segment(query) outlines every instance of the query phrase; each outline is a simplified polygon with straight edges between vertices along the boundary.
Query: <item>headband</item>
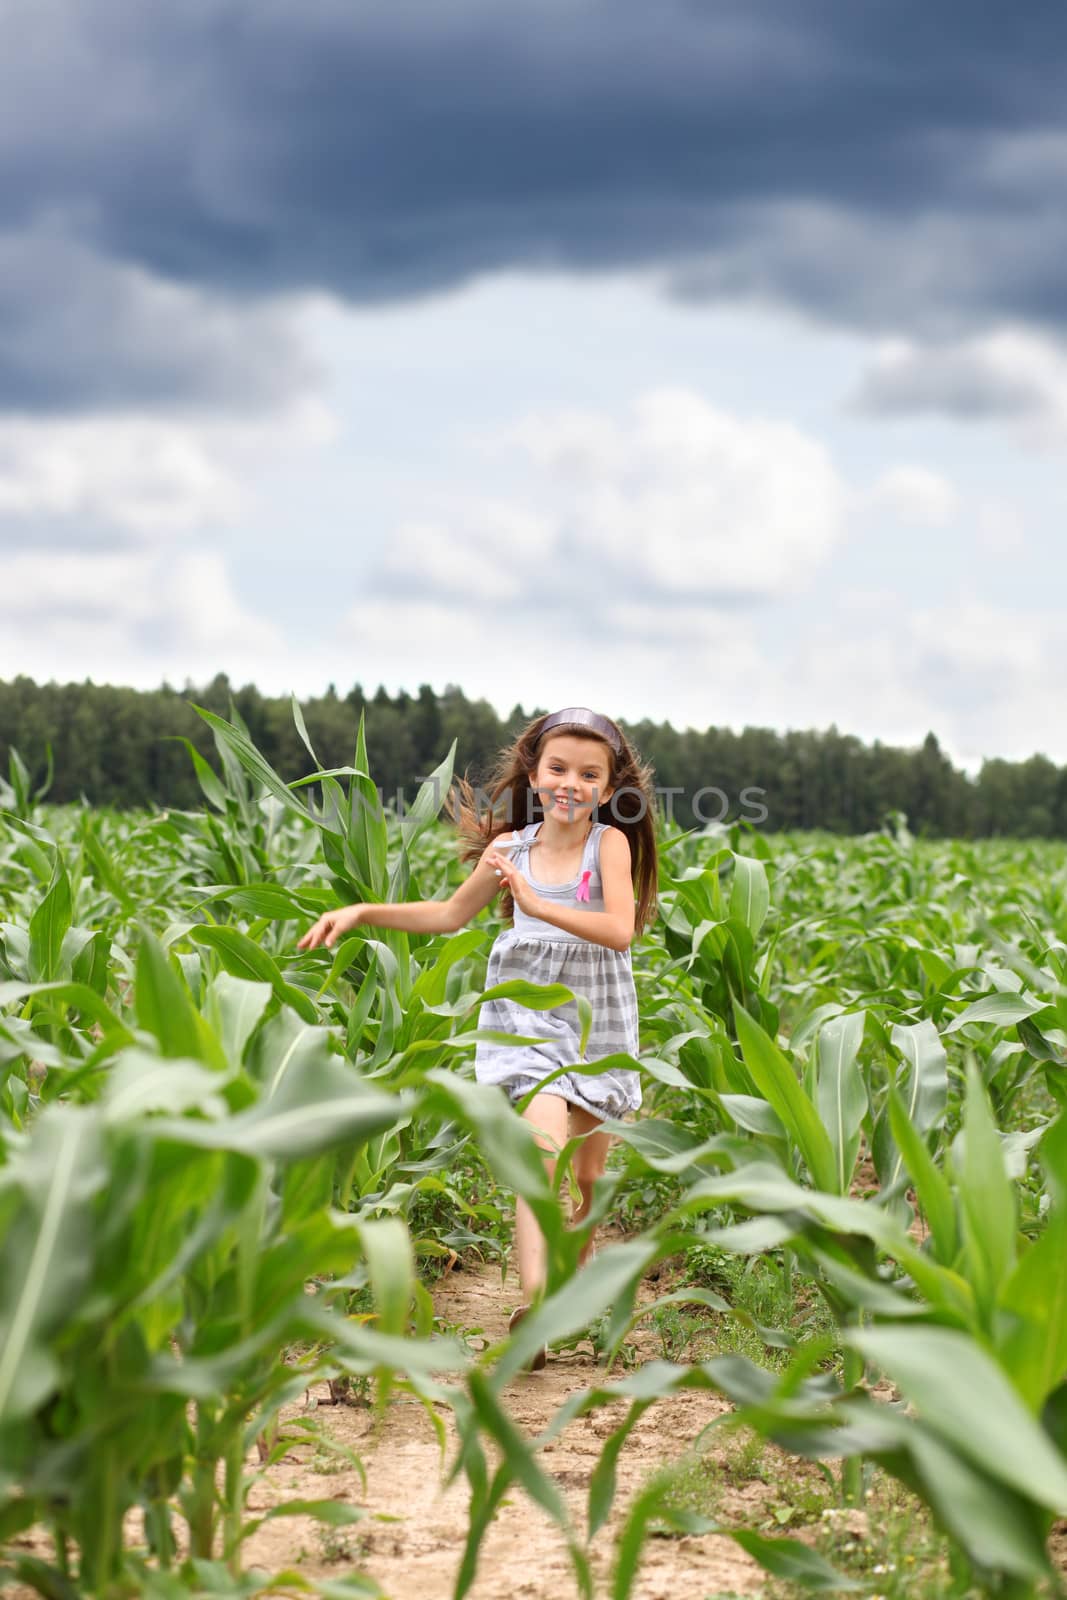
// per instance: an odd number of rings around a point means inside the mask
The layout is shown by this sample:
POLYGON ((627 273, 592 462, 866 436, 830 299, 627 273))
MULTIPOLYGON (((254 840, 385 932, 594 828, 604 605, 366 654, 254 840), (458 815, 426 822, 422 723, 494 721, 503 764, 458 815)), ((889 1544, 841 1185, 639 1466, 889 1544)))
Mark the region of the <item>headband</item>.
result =
POLYGON ((538 735, 538 740, 551 728, 564 724, 588 727, 609 743, 616 753, 621 753, 621 740, 618 732, 609 719, 584 707, 569 707, 551 714, 544 722, 538 735))

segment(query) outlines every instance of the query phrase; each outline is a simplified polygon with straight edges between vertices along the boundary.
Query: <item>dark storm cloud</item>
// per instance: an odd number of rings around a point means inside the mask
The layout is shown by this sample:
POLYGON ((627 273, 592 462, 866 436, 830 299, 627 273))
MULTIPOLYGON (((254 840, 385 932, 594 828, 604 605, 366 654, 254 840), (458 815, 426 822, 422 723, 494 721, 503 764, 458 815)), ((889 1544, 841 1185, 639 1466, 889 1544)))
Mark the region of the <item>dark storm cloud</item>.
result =
MULTIPOLYGON (((718 0, 487 0, 369 6, 334 0, 8 0, 8 36, 22 41, 0 61, 0 225, 16 258, 28 239, 66 237, 95 258, 108 311, 66 378, 48 343, 60 291, 48 272, 14 299, 0 287, 0 404, 54 406, 191 394, 232 405, 293 383, 300 364, 275 318, 263 340, 196 338, 196 316, 146 328, 118 262, 189 289, 207 318, 220 307, 320 287, 362 303, 435 292, 495 268, 598 270, 661 266, 689 297, 769 297, 866 328, 938 335, 1006 316, 1059 328, 1067 317, 1067 290, 1059 267, 1067 230, 1054 204, 1067 164, 1067 100, 1062 93, 1067 11, 1058 0, 989 10, 958 0, 718 0)), ((92 320, 92 294, 70 320, 92 320)))
POLYGON ((286 313, 266 306, 238 306, 228 297, 149 278, 142 268, 108 262, 61 232, 46 230, 0 239, 0 401, 15 409, 156 407, 192 404, 255 410, 279 404, 310 380, 311 372, 289 329, 286 313))

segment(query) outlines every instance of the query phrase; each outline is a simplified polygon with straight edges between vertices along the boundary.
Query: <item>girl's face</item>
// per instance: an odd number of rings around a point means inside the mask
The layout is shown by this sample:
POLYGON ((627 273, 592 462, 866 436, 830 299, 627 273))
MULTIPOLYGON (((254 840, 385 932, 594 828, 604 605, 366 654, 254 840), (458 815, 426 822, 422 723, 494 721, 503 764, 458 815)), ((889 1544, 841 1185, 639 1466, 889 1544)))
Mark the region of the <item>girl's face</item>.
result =
POLYGON ((552 735, 545 741, 535 770, 531 777, 531 786, 538 794, 546 816, 552 815, 563 823, 587 819, 595 805, 606 803, 611 794, 611 753, 607 745, 598 739, 571 735, 552 735))

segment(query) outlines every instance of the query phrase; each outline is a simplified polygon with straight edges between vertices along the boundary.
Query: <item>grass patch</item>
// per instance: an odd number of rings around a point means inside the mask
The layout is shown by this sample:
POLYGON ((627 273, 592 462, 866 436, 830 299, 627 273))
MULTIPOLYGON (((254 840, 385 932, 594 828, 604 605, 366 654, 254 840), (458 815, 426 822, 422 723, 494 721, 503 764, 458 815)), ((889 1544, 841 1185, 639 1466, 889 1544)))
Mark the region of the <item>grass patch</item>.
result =
MULTIPOLYGON (((749 1428, 726 1421, 705 1436, 702 1444, 686 1453, 668 1473, 669 1487, 666 1502, 670 1509, 711 1517, 726 1527, 752 1529, 769 1538, 794 1538, 815 1550, 843 1574, 863 1585, 859 1593, 869 1600, 977 1600, 988 1593, 953 1559, 948 1541, 937 1530, 926 1508, 896 1481, 877 1469, 870 1470, 864 1507, 841 1507, 838 1485, 817 1464, 785 1455, 749 1428)), ((763 1600, 799 1600, 811 1591, 768 1574, 759 1593, 763 1600)))

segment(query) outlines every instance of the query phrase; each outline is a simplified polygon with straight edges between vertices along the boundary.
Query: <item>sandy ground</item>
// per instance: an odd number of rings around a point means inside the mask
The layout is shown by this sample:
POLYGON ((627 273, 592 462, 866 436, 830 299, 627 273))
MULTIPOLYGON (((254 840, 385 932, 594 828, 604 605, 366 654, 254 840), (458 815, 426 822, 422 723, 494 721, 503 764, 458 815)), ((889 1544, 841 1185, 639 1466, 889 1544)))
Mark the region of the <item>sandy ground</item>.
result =
MULTIPOLYGON (((303 1461, 276 1464, 252 1496, 259 1511, 280 1499, 338 1497, 398 1521, 367 1521, 337 1535, 321 1533, 306 1518, 267 1523, 248 1543, 248 1562, 274 1571, 292 1563, 308 1574, 337 1576, 356 1567, 372 1576, 392 1600, 449 1600, 462 1554, 467 1530, 467 1492, 462 1478, 444 1490, 440 1449, 422 1405, 405 1397, 394 1401, 377 1431, 367 1407, 325 1407, 316 1413, 325 1431, 360 1454, 368 1473, 365 1496, 355 1468, 336 1471, 308 1470, 314 1449, 304 1444, 290 1452, 303 1461)), ((501 1508, 483 1544, 471 1600, 511 1600, 512 1596, 561 1600, 578 1593, 563 1537, 548 1517, 515 1486, 501 1508)), ((630 1437, 620 1459, 615 1511, 591 1547, 598 1595, 608 1593, 615 1535, 636 1492, 664 1462, 676 1459, 726 1406, 714 1395, 686 1393, 648 1410, 630 1437)), ((645 1547, 634 1600, 671 1600, 760 1593, 765 1578, 758 1566, 728 1539, 713 1536, 651 1537, 645 1547)), ((499 1269, 477 1268, 449 1273, 433 1291, 437 1315, 460 1329, 480 1328, 493 1342, 506 1334, 507 1312, 519 1299, 513 1281, 501 1287, 499 1269)), ((589 1480, 605 1437, 626 1412, 622 1402, 574 1422, 541 1456, 543 1467, 561 1489, 577 1528, 583 1529, 589 1480)), ((513 1419, 526 1433, 536 1435, 569 1395, 595 1381, 599 1370, 591 1352, 582 1349, 550 1356, 543 1372, 520 1375, 506 1390, 506 1400, 513 1419)), ((720 1509, 743 1524, 753 1515, 750 1491, 741 1488, 720 1509)), ((646 1334, 643 1358, 661 1355, 657 1340, 646 1334)), ((446 1416, 451 1461, 454 1433, 446 1416)))
MULTIPOLYGON (((366 1403, 329 1405, 329 1386, 317 1383, 305 1403, 285 1408, 281 1427, 299 1441, 253 1485, 248 1504, 249 1520, 284 1501, 333 1499, 367 1510, 365 1520, 335 1531, 303 1516, 267 1521, 245 1544, 245 1565, 275 1573, 295 1568, 308 1577, 336 1579, 361 1572, 375 1579, 389 1600, 450 1600, 466 1541, 468 1497, 463 1477, 445 1489, 443 1480, 455 1454, 456 1435, 447 1409, 439 1412, 448 1437, 445 1458, 423 1405, 407 1396, 395 1396, 379 1420, 366 1403), (366 1490, 356 1467, 287 1425, 309 1415, 323 1434, 357 1454, 366 1470, 366 1490)), ((562 1533, 519 1486, 511 1488, 483 1542, 470 1600, 568 1600, 579 1593, 562 1533)), ((688 1393, 660 1402, 647 1411, 630 1436, 619 1459, 614 1510, 591 1546, 596 1600, 609 1595, 616 1539, 633 1498, 657 1469, 684 1456, 706 1427, 729 1408, 714 1394, 688 1393)), ((724 1600, 761 1594, 767 1578, 758 1565, 725 1536, 652 1536, 646 1541, 632 1600, 724 1600)), ((499 1268, 472 1265, 447 1273, 432 1291, 437 1315, 445 1325, 494 1343, 506 1336, 507 1314, 519 1299, 516 1281, 501 1285, 499 1268)), ((504 1396, 513 1421, 528 1435, 537 1436, 569 1395, 607 1377, 587 1343, 574 1350, 550 1355, 544 1371, 517 1376, 504 1396)), ((579 1535, 584 1534, 589 1482, 605 1438, 625 1415, 625 1401, 576 1420, 541 1454, 542 1467, 560 1489, 579 1535)), ((732 1526, 760 1526, 769 1490, 761 1477, 734 1473, 724 1476, 714 1514, 732 1526)), ((641 1328, 631 1337, 637 1362, 663 1357, 660 1338, 641 1328)), ((11 1545, 49 1559, 50 1539, 32 1529, 11 1545)), ((669 1286, 664 1278, 642 1284, 640 1299, 647 1303, 669 1286)), ((139 1543, 139 1513, 131 1513, 130 1542, 139 1543)), ((29 1590, 7 1589, 13 1600, 33 1600, 29 1590)), ((704 1458, 715 1464, 723 1447, 717 1444, 704 1458)), ((247 1462, 250 1473, 259 1465, 254 1453, 247 1462)), ((803 1475, 805 1464, 792 1462, 793 1472, 803 1475)))

